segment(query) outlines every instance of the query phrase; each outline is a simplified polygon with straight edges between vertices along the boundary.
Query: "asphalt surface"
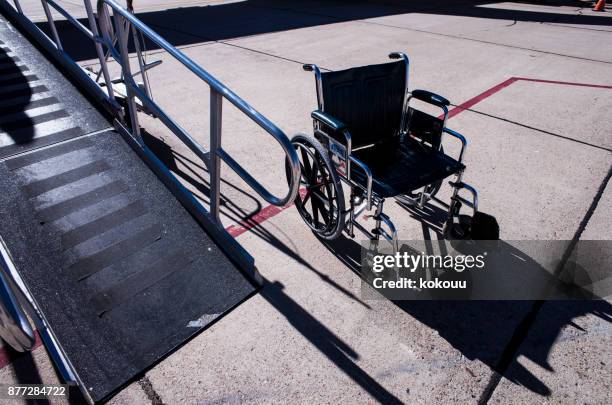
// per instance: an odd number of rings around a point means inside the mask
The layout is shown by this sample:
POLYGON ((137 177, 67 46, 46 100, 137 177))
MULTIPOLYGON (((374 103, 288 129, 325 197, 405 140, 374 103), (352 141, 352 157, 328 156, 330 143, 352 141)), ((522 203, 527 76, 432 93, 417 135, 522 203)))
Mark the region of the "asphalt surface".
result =
MULTIPOLYGON (((411 89, 422 88, 439 93, 461 107, 447 125, 469 138, 465 180, 479 189, 481 209, 497 217, 503 240, 612 240, 610 176, 612 140, 612 13, 593 13, 588 2, 551 0, 535 4, 455 1, 402 2, 248 1, 136 2, 137 15, 290 135, 311 130, 310 112, 316 105, 314 78, 300 68, 302 63, 315 63, 327 71, 385 61, 389 51, 405 51, 411 59, 411 89)), ((393 302, 361 298, 359 278, 350 264, 359 254, 357 242, 346 239, 324 244, 310 233, 294 208, 272 209, 227 167, 223 167, 223 220, 254 258, 267 283, 262 290, 119 393, 111 403, 240 403, 318 403, 347 402, 467 403, 566 402, 611 403, 612 338, 610 297, 596 303, 555 303, 509 302, 487 303, 393 302), (244 229, 245 218, 260 212, 244 229)), ((150 46, 147 59, 164 61, 150 73, 154 98, 186 129, 207 146, 209 89, 164 53, 150 46)), ((277 194, 286 192, 282 152, 262 130, 225 102, 222 145, 259 180, 277 194)), ((149 142, 197 197, 207 204, 207 174, 201 164, 158 122, 143 115, 141 122, 151 136, 149 142)), ((0 368, 0 381, 20 381, 33 375, 48 383, 56 379, 42 347, 29 356, 20 357, 0 368)), ((385 210, 394 221, 402 239, 438 238, 435 219, 428 225, 391 200, 385 210)), ((82 65, 95 65, 94 56, 72 35, 69 43, 82 65)), ((23 9, 34 19, 43 17, 39 3, 27 1, 23 9)), ((82 13, 82 6, 74 2, 70 9, 82 13)), ((441 200, 450 192, 442 189, 441 200)))

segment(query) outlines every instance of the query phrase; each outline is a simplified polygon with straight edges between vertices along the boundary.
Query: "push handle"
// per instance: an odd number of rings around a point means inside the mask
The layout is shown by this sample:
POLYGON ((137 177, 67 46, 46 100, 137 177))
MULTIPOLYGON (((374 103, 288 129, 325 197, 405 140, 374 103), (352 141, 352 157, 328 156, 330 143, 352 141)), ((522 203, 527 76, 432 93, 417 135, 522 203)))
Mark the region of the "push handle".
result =
POLYGON ((411 94, 413 98, 435 105, 442 108, 448 107, 450 105, 450 101, 443 97, 429 91, 423 90, 413 90, 411 94))

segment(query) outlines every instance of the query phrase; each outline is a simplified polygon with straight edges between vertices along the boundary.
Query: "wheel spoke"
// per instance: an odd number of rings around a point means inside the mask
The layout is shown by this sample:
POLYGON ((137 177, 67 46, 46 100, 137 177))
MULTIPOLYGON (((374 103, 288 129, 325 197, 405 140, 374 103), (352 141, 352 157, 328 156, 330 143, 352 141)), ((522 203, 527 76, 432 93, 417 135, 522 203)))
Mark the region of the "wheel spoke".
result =
POLYGON ((309 157, 309 155, 304 146, 301 146, 300 149, 303 160, 303 166, 302 168, 304 173, 307 179, 310 174, 311 174, 311 167, 309 157))
POLYGON ((330 212, 333 216, 334 206, 333 202, 336 196, 334 196, 334 193, 332 188, 330 182, 326 182, 325 187, 327 191, 328 202, 328 204, 329 202, 330 212))
POLYGON ((304 198, 301 202, 301 206, 304 207, 307 203, 310 198, 310 197, 312 193, 308 190, 307 191, 304 197, 304 198))
POLYGON ((313 213, 313 221, 315 228, 318 228, 319 226, 319 217, 318 213, 319 209, 319 204, 320 204, 318 200, 313 198, 312 200, 311 198, 311 202, 313 213))
POLYGON ((330 224, 330 221, 329 212, 325 209, 324 205, 321 209, 321 215, 323 219, 326 229, 328 229, 330 224))
POLYGON ((314 191, 310 194, 312 195, 313 207, 316 206, 318 210, 321 214, 321 216, 326 226, 329 227, 330 219, 333 218, 333 204, 330 204, 330 200, 316 191, 314 191), (329 216, 331 212, 331 217, 329 216))
POLYGON ((321 170, 321 167, 318 160, 315 156, 313 159, 312 166, 312 171, 311 184, 317 184, 319 181, 319 177, 323 178, 323 174, 321 170))

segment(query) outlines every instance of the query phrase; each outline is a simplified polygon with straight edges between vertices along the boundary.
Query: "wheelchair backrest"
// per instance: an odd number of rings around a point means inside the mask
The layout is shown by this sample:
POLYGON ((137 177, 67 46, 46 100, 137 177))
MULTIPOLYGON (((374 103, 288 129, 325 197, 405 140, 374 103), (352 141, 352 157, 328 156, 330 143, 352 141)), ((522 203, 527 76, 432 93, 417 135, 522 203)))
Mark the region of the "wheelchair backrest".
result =
POLYGON ((353 148, 364 146, 389 139, 397 135, 400 128, 406 84, 406 67, 403 61, 358 67, 340 71, 321 73, 321 80, 323 111, 338 119, 347 125, 351 135, 353 148))

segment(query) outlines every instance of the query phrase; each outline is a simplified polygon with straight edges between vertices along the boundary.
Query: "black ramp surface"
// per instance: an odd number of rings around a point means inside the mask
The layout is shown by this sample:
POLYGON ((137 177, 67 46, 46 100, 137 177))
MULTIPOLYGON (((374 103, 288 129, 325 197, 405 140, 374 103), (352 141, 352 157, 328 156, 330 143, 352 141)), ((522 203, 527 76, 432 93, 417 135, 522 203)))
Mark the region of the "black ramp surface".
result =
POLYGON ((4 42, 0 50, 0 158, 6 157, 42 147, 94 132, 110 128, 109 122, 93 107, 65 77, 8 22, 0 14, 0 40, 4 42))
POLYGON ((71 139, 59 144, 17 155, 0 161, 0 232, 17 262, 18 268, 75 368, 94 400, 102 400, 175 348, 216 318, 231 309, 253 292, 254 288, 116 132, 107 132, 71 139))

